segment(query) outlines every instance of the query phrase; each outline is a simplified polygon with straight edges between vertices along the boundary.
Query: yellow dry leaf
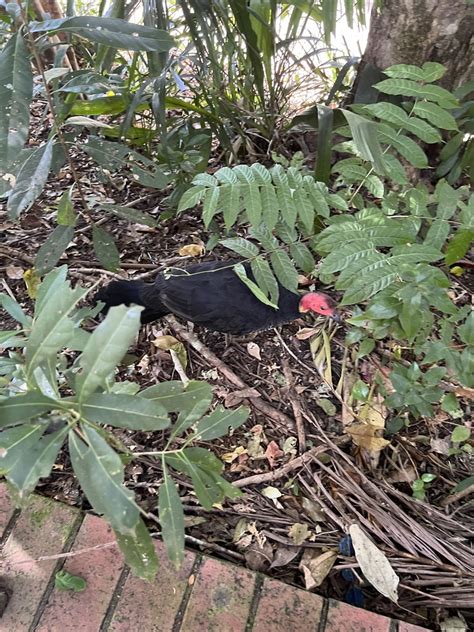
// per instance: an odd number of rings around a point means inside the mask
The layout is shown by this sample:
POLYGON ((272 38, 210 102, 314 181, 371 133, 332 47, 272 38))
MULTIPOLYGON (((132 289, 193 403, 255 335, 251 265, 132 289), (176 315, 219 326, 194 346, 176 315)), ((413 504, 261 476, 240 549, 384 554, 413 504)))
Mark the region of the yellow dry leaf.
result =
POLYGON ((247 450, 242 446, 238 446, 231 452, 229 452, 222 454, 220 458, 225 462, 227 463, 231 463, 235 460, 241 455, 247 453, 247 450))
POLYGON ((153 345, 158 348, 162 350, 169 350, 175 348, 180 342, 175 337, 168 335, 164 335, 156 338, 152 341, 153 345))
POLYGON ((203 244, 190 244, 183 246, 177 251, 180 256, 193 256, 198 257, 203 255, 205 251, 205 248, 203 244))
POLYGON ((303 571, 306 589, 309 590, 320 586, 329 573, 337 558, 337 551, 330 550, 321 554, 313 549, 307 549, 303 555, 299 567, 303 571))
POLYGON ((41 278, 37 271, 33 268, 25 271, 23 275, 23 279, 26 285, 27 289, 28 296, 32 299, 36 298, 39 285, 41 281, 41 278))
POLYGON ((290 527, 289 531, 289 535, 294 545, 300 546, 309 536, 310 532, 307 524, 301 523, 295 523, 290 527))
POLYGON ((346 427, 346 432, 351 435, 353 442, 358 446, 367 450, 377 452, 385 448, 390 442, 379 435, 380 435, 381 429, 370 424, 362 423, 355 423, 346 427))

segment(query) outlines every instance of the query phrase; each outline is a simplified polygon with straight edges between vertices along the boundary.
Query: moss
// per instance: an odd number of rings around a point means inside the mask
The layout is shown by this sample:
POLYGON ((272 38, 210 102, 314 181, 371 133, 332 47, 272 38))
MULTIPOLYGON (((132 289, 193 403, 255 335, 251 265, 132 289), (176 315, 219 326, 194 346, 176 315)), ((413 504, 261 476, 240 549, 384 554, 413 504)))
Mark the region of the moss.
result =
POLYGON ((54 506, 54 502, 48 499, 42 499, 42 500, 37 509, 30 509, 29 516, 30 521, 32 525, 39 528, 43 526, 51 514, 54 506))

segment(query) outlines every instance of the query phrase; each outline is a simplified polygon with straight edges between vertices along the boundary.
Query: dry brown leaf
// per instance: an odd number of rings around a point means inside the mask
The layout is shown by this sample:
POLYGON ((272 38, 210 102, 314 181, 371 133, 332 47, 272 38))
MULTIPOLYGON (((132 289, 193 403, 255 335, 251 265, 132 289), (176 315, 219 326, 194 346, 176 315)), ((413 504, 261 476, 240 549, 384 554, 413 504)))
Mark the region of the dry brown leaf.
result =
POLYGON ((6 267, 6 274, 8 278, 17 280, 23 278, 24 270, 23 268, 17 266, 11 265, 10 265, 6 267))
POLYGON ((265 452, 265 456, 268 460, 271 469, 275 466, 275 460, 283 456, 284 456, 284 452, 280 449, 278 445, 275 441, 271 441, 268 445, 265 452))
POLYGON ((394 603, 398 603, 398 591, 399 578, 393 569, 387 557, 368 537, 358 524, 352 524, 349 528, 349 532, 355 552, 355 556, 362 572, 369 583, 383 595, 393 601, 394 603))
POLYGON ((319 330, 315 328, 306 327, 301 329, 296 333, 296 338, 300 340, 305 340, 312 337, 312 336, 316 334, 319 330))
POLYGON ((168 350, 173 349, 176 345, 180 344, 179 340, 174 337, 170 335, 162 335, 164 336, 159 336, 155 338, 152 342, 154 346, 162 350, 168 350))
POLYGON ((306 589, 309 590, 320 586, 329 573, 337 558, 337 552, 330 550, 321 554, 319 550, 309 549, 304 552, 299 568, 303 571, 306 589))
POLYGON ((256 389, 252 388, 249 388, 238 391, 233 391, 225 396, 224 403, 227 408, 235 406, 241 403, 244 399, 251 398, 256 398, 261 397, 260 393, 256 389))
POLYGON ((232 452, 228 452, 221 455, 220 456, 221 460, 222 460, 227 463, 231 463, 239 458, 239 456, 246 453, 248 451, 242 446, 237 446, 232 452))
POLYGON ((289 532, 289 536, 294 544, 298 546, 302 544, 310 535, 310 531, 307 524, 301 523, 295 523, 290 527, 289 532))
POLYGON ((275 552, 273 561, 270 568, 274 568, 286 566, 288 564, 298 555, 300 551, 300 547, 294 546, 279 545, 275 552))
POLYGON ((316 502, 303 496, 302 500, 302 504, 303 508, 308 516, 315 522, 324 522, 326 519, 324 512, 322 510, 320 505, 316 502))
POLYGON ((384 449, 390 442, 377 434, 380 433, 380 429, 369 424, 361 423, 355 423, 346 427, 346 432, 351 435, 353 442, 360 447, 371 451, 378 452, 384 449))
POLYGON ((203 255, 205 251, 205 248, 203 244, 190 244, 183 246, 177 251, 180 256, 193 256, 198 257, 203 255))
POLYGON ((251 570, 258 571, 263 571, 268 569, 273 560, 273 548, 269 542, 265 542, 260 546, 256 543, 253 544, 244 551, 244 555, 247 565, 251 570))
POLYGON ((249 355, 257 359, 257 360, 261 360, 261 356, 260 349, 259 345, 253 342, 249 342, 247 345, 247 351, 249 355))

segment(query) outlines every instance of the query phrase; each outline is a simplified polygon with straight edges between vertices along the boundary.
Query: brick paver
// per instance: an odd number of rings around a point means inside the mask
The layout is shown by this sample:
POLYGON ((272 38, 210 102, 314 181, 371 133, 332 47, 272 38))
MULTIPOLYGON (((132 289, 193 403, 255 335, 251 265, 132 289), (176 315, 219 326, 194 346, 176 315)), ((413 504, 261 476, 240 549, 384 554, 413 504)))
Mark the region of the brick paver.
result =
POLYGON ((323 598, 302 590, 296 589, 277 580, 265 579, 263 585, 254 622, 253 632, 308 632, 318 630, 324 602, 323 598))
POLYGON ((2 555, 2 584, 11 590, 11 598, 0 622, 0 631, 21 632, 28 630, 33 621, 38 607, 56 566, 57 560, 36 561, 37 557, 54 555, 62 552, 65 544, 79 515, 79 511, 45 498, 33 497, 27 508, 21 514, 12 532, 3 546, 2 555))
POLYGON ((173 565, 167 559, 163 543, 157 541, 155 545, 160 560, 158 573, 154 583, 149 583, 130 574, 124 585, 109 628, 109 632, 129 632, 134 629, 144 632, 171 632, 186 590, 190 583, 190 577, 196 554, 187 551, 185 559, 179 571, 176 571, 173 565))
POLYGON ((181 632, 195 632, 199 631, 218 632, 245 632, 254 590, 255 577, 254 573, 242 568, 227 564, 211 558, 207 558, 199 570, 184 617, 181 632))
POLYGON ((257 574, 246 569, 188 551, 181 569, 177 572, 167 560, 162 542, 156 542, 160 565, 155 581, 149 583, 134 577, 123 566, 123 560, 117 547, 104 547, 66 558, 63 568, 74 575, 82 576, 87 582, 86 590, 78 593, 57 591, 53 585, 53 576, 64 560, 50 559, 39 561, 38 557, 55 555, 64 551, 73 538, 72 550, 85 549, 113 541, 113 533, 103 519, 87 514, 74 537, 83 513, 37 495, 12 523, 13 508, 6 494, 6 486, 0 483, 0 537, 9 523, 13 526, 2 545, 0 584, 11 590, 11 598, 0 621, 0 632, 324 632, 424 632, 425 628, 400 622, 336 601, 330 600, 266 577, 257 582, 257 574))
MULTIPOLYGON (((113 547, 96 549, 67 559, 63 569, 73 575, 79 576, 85 579, 88 587, 83 592, 61 591, 56 590, 52 593, 36 628, 37 632, 57 632, 61 630, 79 632, 97 632, 106 613, 113 594, 123 568, 123 559, 117 547, 113 547)), ((84 520, 77 536, 72 550, 83 549, 115 541, 114 533, 104 520, 92 515, 87 515, 84 520)))

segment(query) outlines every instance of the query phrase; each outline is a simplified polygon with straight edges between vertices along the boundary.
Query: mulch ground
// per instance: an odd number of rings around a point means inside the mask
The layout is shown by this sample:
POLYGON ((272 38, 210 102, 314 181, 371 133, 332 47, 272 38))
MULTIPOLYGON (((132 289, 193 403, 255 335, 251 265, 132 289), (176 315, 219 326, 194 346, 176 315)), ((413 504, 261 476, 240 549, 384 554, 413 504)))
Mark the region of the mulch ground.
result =
MULTIPOLYGON (((226 477, 243 487, 244 497, 211 512, 201 509, 186 478, 177 478, 187 518, 187 543, 292 584, 310 588, 322 580, 315 592, 422 625, 435 625, 448 616, 471 617, 474 611, 474 557, 469 541, 474 529, 472 506, 463 496, 453 497, 450 490, 473 471, 467 455, 447 456, 447 415, 418 422, 392 436, 390 444, 375 461, 354 445, 344 429, 342 406, 315 369, 307 340, 296 335, 309 324, 302 321, 256 336, 253 341, 226 340, 224 336, 195 327, 193 334, 245 384, 240 386, 225 377, 199 352, 188 344, 188 378, 209 380, 217 399, 229 406, 245 402, 250 393, 272 408, 274 415, 264 414, 253 406, 249 421, 224 440, 205 445, 224 461, 226 477), (362 580, 346 537, 348 526, 357 521, 388 558, 400 578, 398 607, 362 580), (429 490, 426 503, 413 499, 410 484, 424 472, 436 473, 437 478, 429 490), (322 552, 333 549, 339 554, 327 577, 320 563, 322 552), (298 443, 304 432, 305 445, 298 443)), ((208 236, 196 211, 165 220, 155 228, 134 225, 114 217, 92 214, 115 238, 121 255, 122 277, 152 279, 158 267, 196 261, 178 255, 179 248, 190 243, 207 243, 208 236)), ((11 221, 0 211, 0 271, 7 289, 30 311, 31 305, 22 276, 32 266, 37 250, 54 228, 57 200, 72 181, 66 166, 55 176, 51 176, 44 194, 18 222, 11 221)), ((89 200, 114 201, 119 205, 136 200, 134 206, 160 218, 163 194, 140 188, 122 174, 105 175, 88 159, 79 153, 75 158, 84 193, 89 200)), ((163 380, 178 379, 168 352, 157 349, 152 341, 163 332, 181 337, 171 323, 158 322, 143 328, 125 366, 120 368, 120 378, 136 381, 143 388, 163 380)), ((115 275, 105 272, 94 256, 88 224, 80 219, 75 239, 59 263, 68 263, 71 279, 84 285, 110 280, 115 275)), ((161 478, 160 466, 144 456, 127 466, 127 486, 135 491, 138 502, 149 512, 155 513, 161 478)), ((67 453, 63 453, 50 478, 42 482, 37 491, 67 504, 89 508, 73 474, 67 453)), ((163 448, 161 434, 116 430, 120 439, 138 452, 163 448)), ((332 339, 333 384, 337 384, 343 367, 355 371, 353 361, 345 355, 343 326, 332 339)), ((357 366, 358 373, 369 383, 377 367, 389 363, 384 354, 375 352, 376 364, 366 360, 357 366)), ((228 254, 218 247, 205 257, 218 260, 228 254)), ((4 329, 12 325, 3 317, 4 329)))

